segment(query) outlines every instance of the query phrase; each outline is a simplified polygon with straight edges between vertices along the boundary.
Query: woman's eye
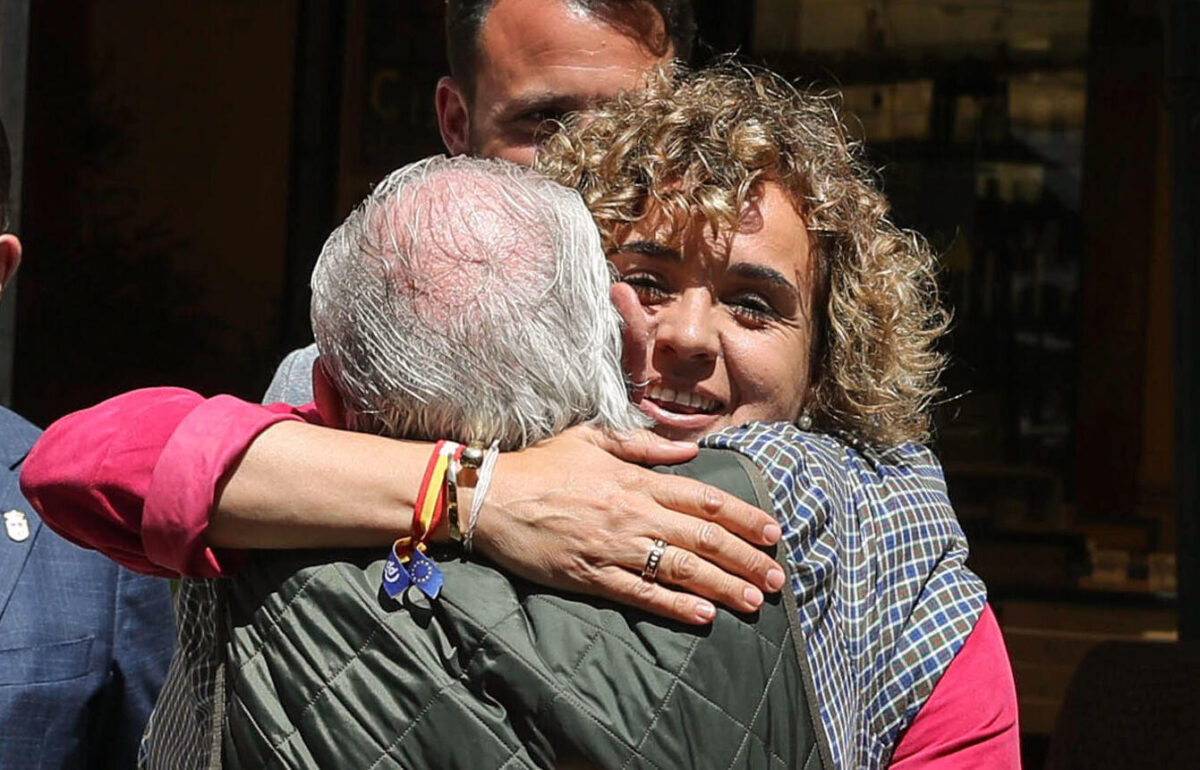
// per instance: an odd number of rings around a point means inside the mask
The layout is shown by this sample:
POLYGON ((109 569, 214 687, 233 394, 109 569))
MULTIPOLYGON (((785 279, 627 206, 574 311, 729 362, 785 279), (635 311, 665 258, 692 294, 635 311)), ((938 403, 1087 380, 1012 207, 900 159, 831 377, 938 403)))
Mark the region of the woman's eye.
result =
POLYGON ((656 300, 664 298, 670 293, 659 277, 648 274, 636 273, 623 276, 621 280, 632 287, 642 300, 656 300))
POLYGON ((734 315, 756 323, 765 323, 778 318, 779 314, 766 299, 758 295, 742 295, 725 301, 734 315))

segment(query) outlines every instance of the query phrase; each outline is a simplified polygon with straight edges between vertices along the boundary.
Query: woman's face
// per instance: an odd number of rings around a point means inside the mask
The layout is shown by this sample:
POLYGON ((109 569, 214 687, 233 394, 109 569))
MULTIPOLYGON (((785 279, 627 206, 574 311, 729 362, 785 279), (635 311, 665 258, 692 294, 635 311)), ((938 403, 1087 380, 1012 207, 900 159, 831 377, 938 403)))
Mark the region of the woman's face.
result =
POLYGON ((800 414, 808 386, 812 330, 813 274, 809 237, 804 220, 789 197, 775 183, 766 183, 748 208, 736 233, 714 233, 703 217, 697 217, 668 242, 663 218, 652 211, 627 234, 621 247, 610 257, 622 280, 636 290, 649 331, 644 361, 626 361, 634 380, 649 382, 633 394, 638 406, 657 422, 656 432, 669 438, 693 440, 722 428, 751 421, 793 420, 800 414))

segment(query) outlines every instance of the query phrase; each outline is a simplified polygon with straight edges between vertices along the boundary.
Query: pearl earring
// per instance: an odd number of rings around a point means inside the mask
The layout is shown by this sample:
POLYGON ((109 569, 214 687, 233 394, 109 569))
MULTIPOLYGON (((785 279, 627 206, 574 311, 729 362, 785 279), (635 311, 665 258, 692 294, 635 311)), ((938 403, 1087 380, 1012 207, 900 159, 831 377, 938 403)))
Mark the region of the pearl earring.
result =
POLYGON ((799 429, 805 431, 811 431, 813 423, 811 416, 806 411, 801 414, 796 423, 799 429))

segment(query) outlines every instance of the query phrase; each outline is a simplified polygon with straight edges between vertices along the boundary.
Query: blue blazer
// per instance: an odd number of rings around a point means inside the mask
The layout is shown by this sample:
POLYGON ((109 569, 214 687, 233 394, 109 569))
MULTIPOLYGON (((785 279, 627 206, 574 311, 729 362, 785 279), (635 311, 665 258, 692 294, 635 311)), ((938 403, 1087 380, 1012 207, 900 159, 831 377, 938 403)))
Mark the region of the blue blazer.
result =
POLYGON ((13 412, 0 407, 0 513, 21 512, 0 520, 0 768, 133 768, 142 731, 164 678, 174 648, 175 634, 169 586, 166 581, 133 574, 95 552, 76 547, 45 526, 19 491, 19 468, 40 431, 13 412))

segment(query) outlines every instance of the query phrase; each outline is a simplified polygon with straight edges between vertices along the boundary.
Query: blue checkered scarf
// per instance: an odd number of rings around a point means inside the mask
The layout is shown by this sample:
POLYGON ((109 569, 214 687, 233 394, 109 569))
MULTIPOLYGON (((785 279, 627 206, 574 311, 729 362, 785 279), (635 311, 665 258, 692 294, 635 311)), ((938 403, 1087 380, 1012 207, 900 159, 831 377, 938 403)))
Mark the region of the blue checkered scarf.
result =
POLYGON ((977 622, 986 599, 984 583, 964 566, 968 546, 949 502, 940 464, 927 448, 910 443, 881 454, 854 448, 830 436, 802 432, 789 422, 734 427, 705 438, 702 445, 741 452, 758 466, 768 480, 790 565, 821 719, 837 768, 885 767, 903 730, 910 724, 977 622))

